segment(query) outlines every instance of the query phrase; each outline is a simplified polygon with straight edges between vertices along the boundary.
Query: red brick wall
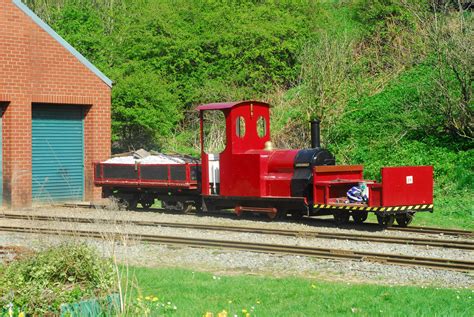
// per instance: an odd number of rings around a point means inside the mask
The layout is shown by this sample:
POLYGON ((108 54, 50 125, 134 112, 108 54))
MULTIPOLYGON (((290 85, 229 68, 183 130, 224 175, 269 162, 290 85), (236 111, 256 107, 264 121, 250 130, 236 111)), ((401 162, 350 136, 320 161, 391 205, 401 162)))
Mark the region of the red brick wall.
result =
POLYGON ((93 176, 92 162, 105 159, 110 156, 111 124, 111 88, 46 32, 36 24, 10 0, 0 0, 0 102, 8 102, 3 117, 3 176, 4 202, 15 208, 31 205, 31 115, 32 103, 47 103, 58 104, 58 109, 65 104, 87 105, 88 109, 85 118, 85 200, 100 199, 100 188, 94 187, 92 182, 93 176))

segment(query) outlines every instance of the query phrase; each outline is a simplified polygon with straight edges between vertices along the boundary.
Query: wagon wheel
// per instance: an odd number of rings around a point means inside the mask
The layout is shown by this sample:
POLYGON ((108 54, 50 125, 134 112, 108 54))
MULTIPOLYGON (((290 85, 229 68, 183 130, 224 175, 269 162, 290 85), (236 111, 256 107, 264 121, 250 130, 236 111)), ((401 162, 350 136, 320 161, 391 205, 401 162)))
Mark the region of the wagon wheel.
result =
POLYGON ((189 213, 191 211, 192 205, 184 202, 179 201, 177 202, 176 203, 174 209, 177 211, 185 213, 189 213))
POLYGON ((352 213, 352 217, 355 223, 358 224, 362 224, 366 219, 367 221, 368 213, 369 212, 363 211, 355 211, 353 212, 352 213))
POLYGON ((128 201, 122 198, 118 198, 117 200, 116 198, 116 202, 118 209, 118 210, 123 211, 128 209, 128 201))
POLYGON ((396 216, 396 220, 399 226, 403 227, 407 227, 412 221, 414 217, 412 214, 405 214, 401 215, 398 215, 396 216))
POLYGON ((126 209, 129 210, 133 210, 137 208, 138 200, 136 197, 132 197, 134 198, 130 198, 126 200, 127 204, 127 205, 126 209))
POLYGON ((141 204, 143 209, 145 210, 149 210, 154 203, 154 198, 149 197, 147 198, 143 198, 140 200, 140 204, 141 204))
POLYGON ((335 223, 339 225, 348 223, 350 216, 349 212, 341 211, 335 211, 333 214, 335 223))
POLYGON ((169 211, 173 210, 171 208, 172 206, 170 202, 165 200, 161 201, 162 208, 168 211, 169 211))
POLYGON ((166 201, 162 201, 162 205, 164 209, 171 211, 178 211, 184 213, 189 213, 192 209, 193 206, 192 203, 190 203, 178 201, 174 203, 175 202, 166 201))
POLYGON ((197 214, 200 215, 198 214, 203 214, 203 210, 202 203, 197 201, 195 201, 195 209, 197 214))
POLYGON ((381 216, 383 215, 377 215, 377 218, 379 225, 386 227, 389 227, 393 225, 395 218, 395 216, 393 215, 387 215, 381 216))
POLYGON ((179 211, 181 211, 185 214, 190 213, 193 207, 193 205, 194 204, 190 203, 184 202, 186 203, 181 203, 182 205, 182 209, 179 211))

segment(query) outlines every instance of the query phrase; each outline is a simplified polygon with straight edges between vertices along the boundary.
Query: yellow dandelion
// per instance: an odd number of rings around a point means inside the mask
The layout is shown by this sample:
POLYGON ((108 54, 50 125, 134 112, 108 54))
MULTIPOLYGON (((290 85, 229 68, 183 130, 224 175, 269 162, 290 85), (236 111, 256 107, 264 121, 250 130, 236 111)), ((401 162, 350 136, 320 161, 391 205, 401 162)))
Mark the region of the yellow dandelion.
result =
POLYGON ((158 301, 158 297, 153 297, 152 300, 154 302, 158 301))
POLYGON ((248 311, 244 308, 243 310, 242 308, 242 313, 246 314, 247 312, 248 311))
POLYGON ((260 304, 261 302, 262 301, 258 300, 257 299, 256 304, 260 304))
POLYGON ((213 317, 213 313, 211 312, 206 312, 204 316, 202 317, 213 317))
POLYGON ((25 313, 24 312, 20 312, 18 315, 18 317, 25 317, 25 313))
POLYGON ((228 303, 231 304, 232 304, 232 300, 228 300, 228 303))
POLYGON ((311 284, 311 288, 315 289, 316 287, 316 285, 315 284, 311 284))
POLYGON ((228 316, 227 311, 223 310, 223 311, 218 313, 217 317, 227 317, 228 316))
POLYGON ((251 316, 250 313, 246 313, 245 317, 250 317, 251 316))
POLYGON ((146 296, 145 299, 147 300, 151 300, 151 296, 146 296))
POLYGON ((142 300, 142 297, 138 297, 137 300, 139 302, 143 301, 142 300))

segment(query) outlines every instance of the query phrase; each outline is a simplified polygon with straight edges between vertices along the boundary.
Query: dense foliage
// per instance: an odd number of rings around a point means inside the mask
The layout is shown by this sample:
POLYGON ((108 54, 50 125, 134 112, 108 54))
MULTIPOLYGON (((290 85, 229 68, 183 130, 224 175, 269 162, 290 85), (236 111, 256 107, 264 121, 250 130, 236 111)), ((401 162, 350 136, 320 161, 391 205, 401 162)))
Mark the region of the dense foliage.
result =
POLYGON ((114 290, 115 277, 112 262, 99 256, 96 251, 85 245, 79 245, 65 244, 25 257, 16 260, 6 265, 0 265, 0 306, 9 310, 11 306, 17 314, 22 312, 32 316, 52 316, 58 314, 60 305, 64 303, 73 303, 83 299, 87 299, 104 296, 114 290))
POLYGON ((225 99, 260 98, 275 85, 289 87, 294 83, 299 73, 297 60, 299 47, 310 32, 310 26, 306 23, 312 5, 264 3, 250 1, 221 3, 217 1, 179 1, 117 0, 113 1, 59 0, 54 1, 30 0, 28 4, 81 52, 90 59, 115 82, 113 93, 114 144, 118 151, 136 147, 166 147, 166 139, 179 132, 178 125, 182 123, 183 113, 199 103, 225 99))
POLYGON ((273 104, 273 140, 280 147, 303 147, 309 144, 307 120, 314 115, 322 119, 323 141, 337 156, 339 163, 366 163, 368 176, 374 177, 383 165, 428 164, 435 166, 437 199, 447 196, 454 197, 452 201, 467 201, 467 205, 455 210, 462 215, 468 214, 473 181, 473 104, 472 99, 474 54, 472 48, 474 24, 469 1, 459 1, 379 0, 336 1, 194 1, 120 0, 91 1, 87 0, 27 0, 27 4, 114 81, 113 98, 113 138, 115 151, 144 147, 167 151, 196 152, 198 128, 193 106, 206 102, 255 98, 266 100, 273 104))

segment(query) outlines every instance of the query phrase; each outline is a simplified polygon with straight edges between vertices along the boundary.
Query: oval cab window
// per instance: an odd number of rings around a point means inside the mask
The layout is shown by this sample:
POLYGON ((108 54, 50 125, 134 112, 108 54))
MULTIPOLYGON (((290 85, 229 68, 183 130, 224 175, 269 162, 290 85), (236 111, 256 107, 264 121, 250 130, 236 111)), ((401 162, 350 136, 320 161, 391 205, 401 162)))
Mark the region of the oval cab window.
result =
POLYGON ((262 116, 260 116, 257 122, 257 133, 260 138, 262 138, 266 136, 267 132, 267 128, 266 119, 262 116))
POLYGON ((245 119, 241 116, 239 116, 236 120, 236 135, 241 138, 243 138, 245 135, 245 119))

